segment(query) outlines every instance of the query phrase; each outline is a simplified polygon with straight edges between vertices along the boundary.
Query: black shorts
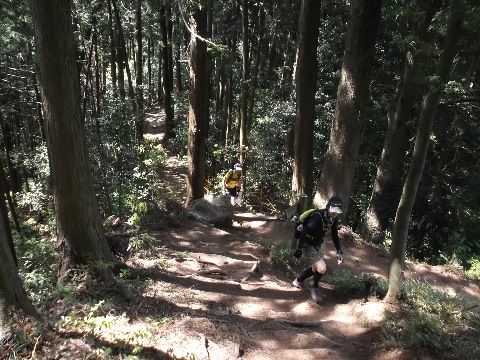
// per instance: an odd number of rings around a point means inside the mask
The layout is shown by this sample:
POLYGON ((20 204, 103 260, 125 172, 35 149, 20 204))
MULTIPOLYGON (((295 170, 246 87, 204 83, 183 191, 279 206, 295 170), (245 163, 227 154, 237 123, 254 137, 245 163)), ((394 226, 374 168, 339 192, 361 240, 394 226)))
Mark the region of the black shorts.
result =
POLYGON ((236 197, 238 193, 237 191, 237 187, 232 187, 234 188, 226 188, 228 192, 231 196, 236 197))

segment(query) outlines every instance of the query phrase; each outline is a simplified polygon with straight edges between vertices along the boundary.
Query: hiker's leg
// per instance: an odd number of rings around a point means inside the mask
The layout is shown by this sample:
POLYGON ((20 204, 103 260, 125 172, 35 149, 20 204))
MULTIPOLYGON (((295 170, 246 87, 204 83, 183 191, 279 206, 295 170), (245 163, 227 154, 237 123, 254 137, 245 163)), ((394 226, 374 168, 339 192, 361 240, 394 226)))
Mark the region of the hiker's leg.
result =
POLYGON ((235 187, 233 188, 227 188, 227 190, 230 196, 230 201, 232 206, 235 206, 236 193, 236 189, 235 187))
POLYGON ((326 264, 324 260, 324 253, 325 245, 323 242, 320 247, 317 250, 315 258, 316 261, 312 264, 312 270, 314 273, 314 279, 313 283, 315 289, 319 287, 319 283, 323 275, 325 274, 326 270, 326 264))
POLYGON ((306 268, 308 269, 303 270, 305 271, 296 279, 300 282, 302 282, 313 275, 314 275, 314 272, 311 267, 306 268))
POLYGON ((318 261, 312 265, 312 270, 315 272, 317 272, 323 275, 324 274, 326 273, 326 264, 323 259, 319 261, 318 261))

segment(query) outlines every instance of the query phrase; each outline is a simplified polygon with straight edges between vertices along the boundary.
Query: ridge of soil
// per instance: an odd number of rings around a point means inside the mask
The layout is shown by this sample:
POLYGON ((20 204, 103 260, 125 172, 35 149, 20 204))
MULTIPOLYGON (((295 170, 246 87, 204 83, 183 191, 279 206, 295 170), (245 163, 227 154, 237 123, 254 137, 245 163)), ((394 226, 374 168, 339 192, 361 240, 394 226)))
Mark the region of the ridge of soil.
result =
MULTIPOLYGON (((140 351, 137 359, 231 360, 316 359, 366 359, 375 360, 398 359, 431 359, 428 355, 378 346, 385 310, 396 311, 396 307, 369 295, 347 294, 340 288, 322 282, 323 302, 316 304, 308 293, 292 287, 291 282, 307 265, 303 263, 290 269, 279 262, 275 244, 289 245, 293 231, 291 222, 272 216, 235 209, 233 227, 219 229, 187 218, 169 216, 162 212, 152 212, 146 220, 142 231, 150 236, 135 249, 127 249, 130 239, 126 234, 115 235, 117 254, 128 267, 128 276, 125 280, 130 290, 130 302, 114 292, 104 293, 100 287, 83 285, 76 290, 77 299, 108 298, 108 307, 102 315, 111 322, 110 326, 88 325, 88 302, 79 300, 75 305, 78 316, 84 315, 84 323, 79 322, 76 332, 56 324, 29 358, 46 359, 121 359, 135 352, 135 344, 140 351), (266 248, 255 243, 259 239, 273 246, 266 248)), ((367 273, 386 278, 388 266, 388 255, 379 248, 360 242, 353 233, 343 226, 340 235, 345 255, 344 265, 337 265, 332 241, 326 238, 326 260, 328 271, 344 268, 356 274, 367 273)), ((407 277, 425 281, 450 293, 478 299, 480 293, 478 283, 467 280, 450 268, 408 263, 407 277)), ((183 196, 187 169, 174 157, 170 157, 164 173, 166 182, 176 196, 183 196)), ((41 311, 57 321, 73 310, 67 299, 55 298, 41 311)), ((162 139, 162 113, 152 113, 147 117, 148 135, 162 139)), ((181 211, 182 198, 162 206, 174 212, 181 211)))

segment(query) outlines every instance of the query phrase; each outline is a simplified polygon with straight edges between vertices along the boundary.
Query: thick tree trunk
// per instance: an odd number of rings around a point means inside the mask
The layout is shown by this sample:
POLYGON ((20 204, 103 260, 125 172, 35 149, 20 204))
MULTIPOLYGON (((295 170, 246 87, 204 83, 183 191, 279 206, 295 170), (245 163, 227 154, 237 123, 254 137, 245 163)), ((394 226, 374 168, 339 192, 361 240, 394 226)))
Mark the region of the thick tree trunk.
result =
MULTIPOLYGON (((413 117, 415 102, 418 98, 420 85, 417 76, 419 67, 422 63, 422 51, 418 52, 418 45, 414 45, 407 52, 403 71, 398 84, 395 96, 392 102, 392 107, 388 113, 387 132, 378 166, 372 193, 367 211, 360 228, 360 232, 364 240, 378 244, 384 240, 386 230, 395 213, 401 193, 402 181, 404 170, 405 157, 409 147, 410 132, 408 124, 413 117)), ((427 9, 416 31, 419 42, 425 41, 428 27, 433 16, 434 9, 426 2, 427 9)))
POLYGON ((432 126, 438 104, 442 93, 441 88, 448 81, 463 23, 463 1, 450 0, 450 13, 442 51, 436 72, 437 80, 431 83, 431 88, 424 99, 420 116, 412 159, 396 215, 392 237, 392 243, 390 251, 389 270, 389 285, 385 301, 394 302, 399 299, 403 286, 403 272, 405 257, 405 252, 408 234, 409 220, 423 171, 427 154, 432 126))
MULTIPOLYGON (((73 32, 71 18, 71 1, 44 0, 32 2, 37 58, 46 124, 47 142, 49 149, 57 230, 57 237, 63 251, 59 273, 61 277, 72 264, 114 263, 115 259, 111 253, 106 240, 97 202, 94 193, 86 144, 86 138, 80 112, 80 91, 78 82, 73 32)), ((111 280, 110 272, 103 268, 98 270, 105 280, 111 280)))
POLYGON ((328 151, 327 151, 315 198, 315 205, 324 206, 329 197, 336 193, 344 199, 344 217, 346 215, 355 169, 360 144, 363 113, 368 100, 371 75, 374 59, 375 46, 378 28, 381 16, 382 0, 374 0, 367 2, 359 0, 352 0, 351 3, 346 38, 345 50, 337 94, 335 114, 332 126, 328 151))
POLYGON ((196 9, 191 11, 190 18, 190 25, 192 32, 190 46, 189 111, 188 120, 189 124, 188 139, 188 158, 189 172, 187 178, 187 187, 186 206, 193 200, 204 198, 204 185, 205 145, 205 128, 207 112, 208 98, 207 90, 208 86, 207 70, 206 66, 207 58, 207 44, 197 36, 205 38, 206 34, 206 10, 203 5, 202 9, 196 9))
POLYGON ((302 0, 300 14, 297 43, 295 75, 296 101, 296 115, 294 137, 294 158, 292 182, 292 190, 290 202, 293 204, 297 201, 300 194, 307 194, 308 198, 307 202, 311 204, 313 188, 313 181, 312 177, 313 169, 313 150, 315 98, 318 68, 317 56, 318 36, 319 34, 321 1, 315 0, 302 0))

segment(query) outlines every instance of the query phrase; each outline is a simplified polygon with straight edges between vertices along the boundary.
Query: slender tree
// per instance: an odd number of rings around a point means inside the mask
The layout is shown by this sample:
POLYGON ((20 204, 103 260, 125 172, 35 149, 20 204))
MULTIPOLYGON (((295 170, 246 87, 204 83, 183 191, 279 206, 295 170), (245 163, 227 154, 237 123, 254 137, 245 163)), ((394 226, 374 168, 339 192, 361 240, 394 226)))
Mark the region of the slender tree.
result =
POLYGON ((116 37, 114 29, 114 22, 113 11, 112 7, 111 0, 107 0, 108 10, 108 21, 109 35, 110 57, 110 64, 111 70, 110 70, 112 89, 113 87, 113 95, 117 95, 118 91, 117 82, 117 52, 116 37))
POLYGON ((390 251, 389 270, 389 285, 385 301, 394 302, 398 300, 403 287, 403 272, 408 231, 410 217, 423 171, 430 140, 430 136, 437 107, 442 94, 442 88, 449 78, 453 61, 457 51, 457 44, 462 32, 464 13, 464 1, 450 0, 450 10, 446 33, 436 72, 430 84, 430 88, 423 101, 412 158, 397 211, 392 236, 392 243, 390 251))
POLYGON ((241 0, 242 10, 242 14, 241 18, 242 22, 242 76, 241 91, 239 101, 239 129, 240 133, 239 138, 239 157, 241 164, 245 163, 246 157, 246 151, 248 146, 247 129, 248 104, 249 92, 250 69, 249 46, 248 8, 249 0, 241 0))
POLYGON ((125 69, 127 76, 128 92, 129 98, 131 102, 134 113, 137 113, 138 107, 137 99, 135 95, 135 91, 133 85, 129 62, 129 58, 127 50, 127 46, 125 38, 121 21, 120 14, 117 3, 117 0, 111 0, 112 4, 113 14, 117 30, 117 38, 118 50, 117 54, 118 68, 118 72, 119 76, 118 80, 120 93, 123 98, 125 97, 124 82, 124 78, 123 73, 125 69))
POLYGON ((160 7, 160 19, 161 45, 161 65, 162 83, 161 81, 162 89, 162 97, 165 114, 165 122, 166 126, 165 137, 166 141, 174 136, 174 111, 171 93, 172 89, 171 85, 172 81, 170 78, 171 74, 170 67, 174 66, 170 63, 169 50, 172 46, 169 46, 168 29, 168 16, 169 11, 167 11, 168 5, 166 0, 160 7))
POLYGON ((313 180, 311 175, 313 172, 313 152, 315 97, 318 67, 317 56, 317 51, 319 30, 321 11, 320 13, 321 2, 317 0, 302 0, 301 5, 297 42, 295 77, 296 105, 296 112, 294 150, 294 158, 292 182, 292 197, 291 202, 294 203, 300 194, 307 194, 310 202, 313 189, 313 180))
POLYGON ((364 1, 358 0, 351 0, 350 11, 346 36, 344 56, 337 93, 335 114, 332 125, 329 145, 325 158, 315 197, 315 203, 322 206, 332 194, 339 194, 344 200, 346 210, 351 190, 360 143, 363 113, 369 96, 369 90, 378 28, 381 16, 381 0, 364 1))
POLYGON ((418 75, 419 68, 424 61, 424 45, 427 38, 427 31, 435 12, 433 5, 434 1, 425 2, 421 0, 419 5, 423 7, 422 16, 418 16, 418 25, 414 30, 415 42, 410 44, 405 57, 403 71, 400 77, 390 111, 387 116, 387 131, 368 208, 361 227, 360 233, 365 240, 379 244, 384 238, 385 231, 395 214, 395 210, 400 197, 404 170, 405 157, 410 145, 409 141, 411 132, 408 125, 414 115, 415 109, 419 95, 420 83, 418 75))
MULTIPOLYGON (((85 132, 81 118, 79 84, 77 80, 76 51, 71 18, 72 0, 46 0, 32 2, 32 7, 38 67, 46 125, 47 145, 49 149, 58 240, 62 251, 59 274, 61 278, 71 266, 76 264, 107 263, 114 263, 114 258, 107 244, 96 198, 94 193, 86 144, 85 132)), ((110 272, 101 267, 98 273, 106 280, 111 280, 110 272)))
POLYGON ((136 98, 138 112, 136 116, 136 136, 137 142, 143 141, 143 129, 144 117, 143 110, 144 112, 143 85, 143 48, 142 41, 143 43, 142 22, 142 0, 137 0, 136 15, 136 32, 135 36, 136 44, 136 90, 135 92, 137 99, 136 98))

